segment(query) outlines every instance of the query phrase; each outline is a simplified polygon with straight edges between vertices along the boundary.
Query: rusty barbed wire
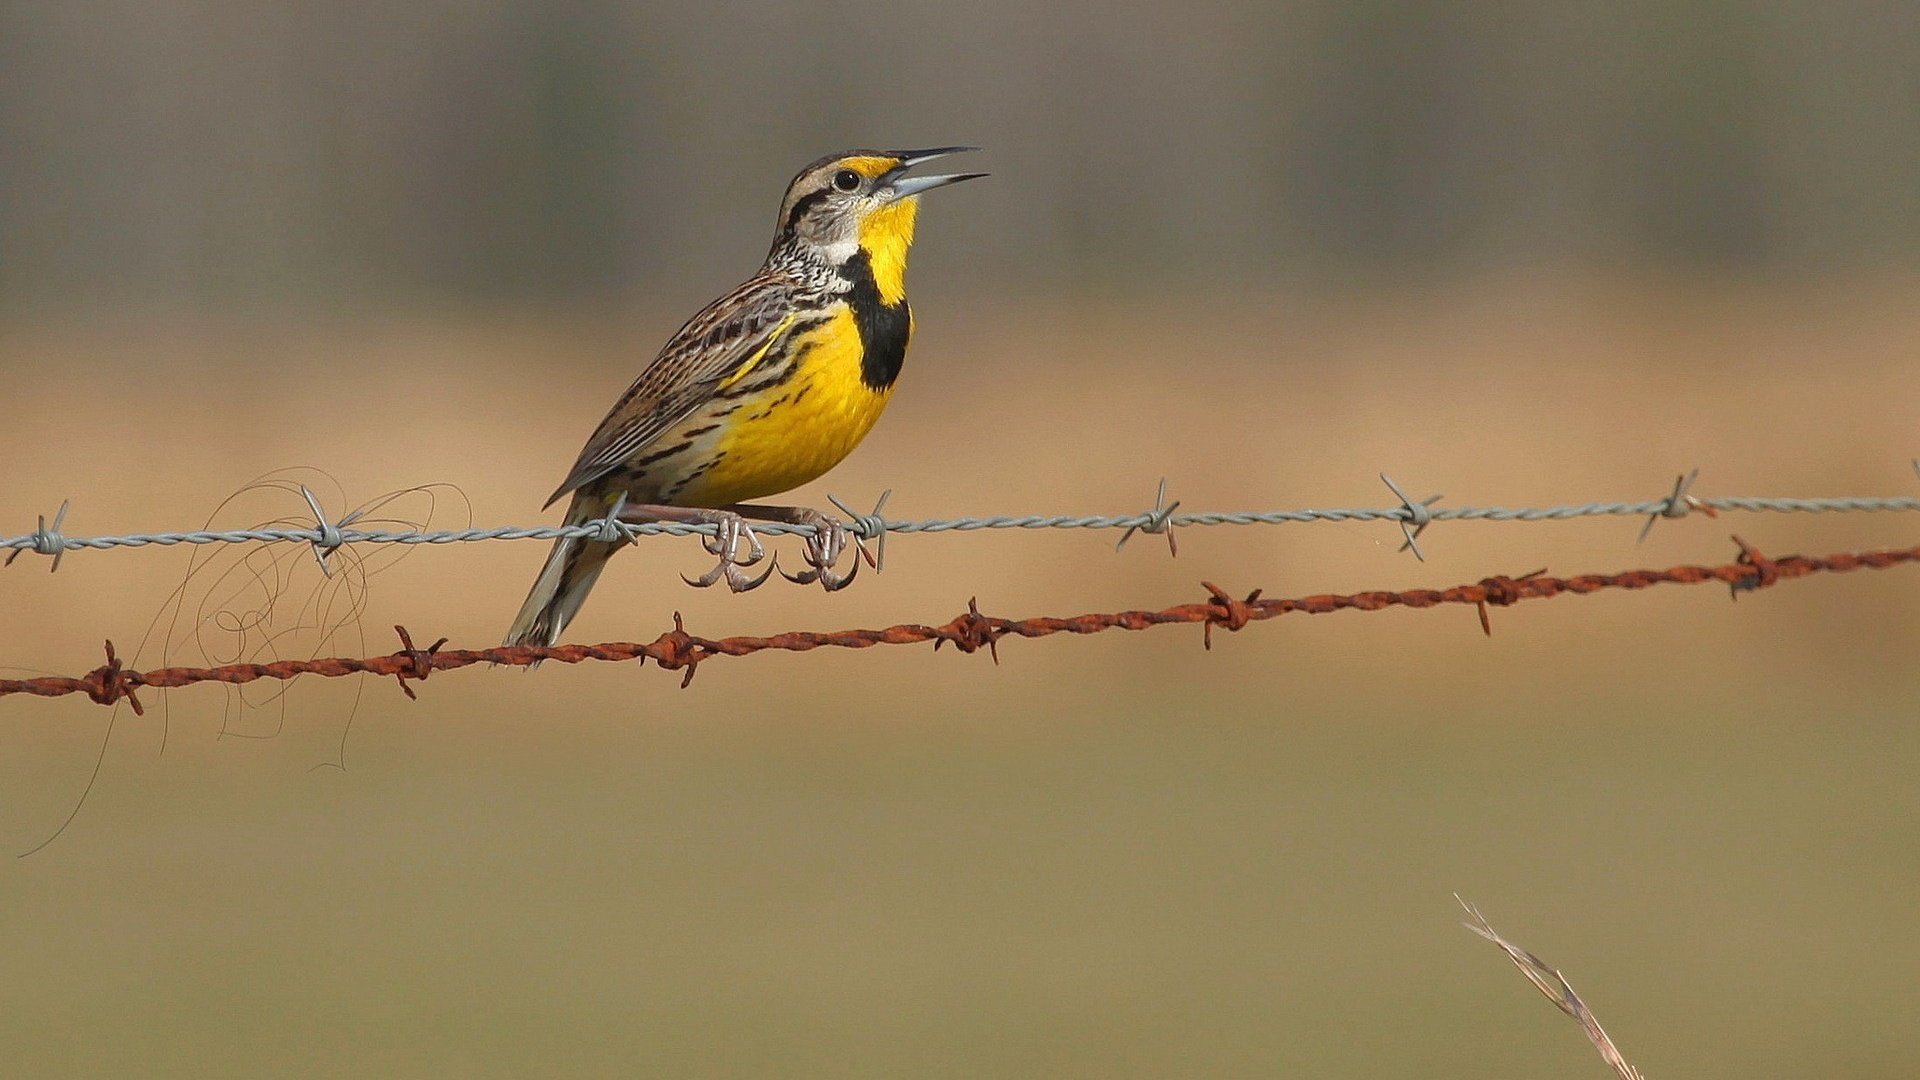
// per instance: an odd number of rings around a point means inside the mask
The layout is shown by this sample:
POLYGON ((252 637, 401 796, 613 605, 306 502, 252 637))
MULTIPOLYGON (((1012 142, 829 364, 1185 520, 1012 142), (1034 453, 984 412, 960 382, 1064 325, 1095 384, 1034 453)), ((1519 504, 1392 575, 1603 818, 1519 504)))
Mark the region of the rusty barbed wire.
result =
POLYGON ((998 662, 997 641, 1007 637, 1037 638, 1063 633, 1086 635, 1117 629, 1142 630, 1164 625, 1201 624, 1207 649, 1216 627, 1230 632, 1286 614, 1384 610, 1393 607, 1426 608, 1447 604, 1475 605, 1484 631, 1491 634, 1488 607, 1612 589, 1640 590, 1663 584, 1725 584, 1735 594, 1817 574, 1888 568, 1920 561, 1920 547, 1771 559, 1736 536, 1740 558, 1718 566, 1686 565, 1559 578, 1540 571, 1515 577, 1496 576, 1444 589, 1387 590, 1266 599, 1258 589, 1240 599, 1213 583, 1203 581, 1207 599, 1161 609, 1017 619, 987 616, 970 600, 967 611, 941 625, 903 623, 885 628, 708 638, 689 633, 677 612, 673 628, 650 642, 612 642, 593 645, 505 646, 474 650, 446 650, 444 638, 420 649, 404 627, 395 626, 402 649, 383 656, 227 664, 213 667, 165 667, 142 672, 128 670, 107 641, 106 663, 83 676, 0 679, 0 696, 26 694, 47 697, 82 694, 105 706, 126 699, 138 715, 144 709, 135 692, 148 688, 175 688, 203 682, 242 684, 264 679, 289 680, 302 675, 333 677, 360 674, 396 677, 409 698, 416 696, 410 682, 426 680, 433 673, 483 664, 525 667, 549 660, 572 664, 588 661, 652 661, 665 670, 683 672, 682 687, 687 686, 701 663, 718 656, 741 657, 771 650, 802 652, 824 647, 863 649, 880 645, 951 644, 965 654, 985 648, 998 662))
MULTIPOLYGON (((1393 506, 1173 513, 1180 503, 1167 503, 1164 479, 1151 511, 1101 515, 1005 515, 924 520, 894 520, 881 515, 889 493, 883 493, 871 512, 860 514, 835 497, 828 497, 845 516, 844 526, 859 538, 883 541, 889 533, 939 533, 1007 529, 1122 530, 1121 546, 1135 533, 1166 534, 1172 548, 1174 531, 1181 528, 1324 522, 1390 521, 1397 524, 1404 538, 1401 549, 1425 560, 1418 538, 1434 523, 1448 521, 1543 522, 1614 516, 1645 517, 1641 540, 1659 520, 1683 518, 1696 511, 1713 518, 1724 512, 1772 513, 1920 512, 1920 497, 1704 497, 1690 493, 1700 470, 1678 476, 1670 493, 1652 500, 1599 502, 1538 507, 1439 506, 1440 495, 1416 500, 1384 472, 1379 477, 1399 503, 1393 506)), ((346 545, 441 545, 470 542, 588 538, 610 541, 656 535, 715 535, 715 525, 622 521, 616 516, 574 525, 419 530, 353 529, 357 513, 330 521, 311 492, 301 489, 314 520, 313 527, 187 531, 70 537, 61 531, 70 504, 64 502, 50 524, 42 514, 33 532, 0 538, 8 566, 26 551, 52 557, 55 569, 66 552, 179 545, 296 543, 310 545, 324 569, 328 555, 346 545)), ((764 535, 812 536, 815 526, 755 521, 753 530, 764 535)))

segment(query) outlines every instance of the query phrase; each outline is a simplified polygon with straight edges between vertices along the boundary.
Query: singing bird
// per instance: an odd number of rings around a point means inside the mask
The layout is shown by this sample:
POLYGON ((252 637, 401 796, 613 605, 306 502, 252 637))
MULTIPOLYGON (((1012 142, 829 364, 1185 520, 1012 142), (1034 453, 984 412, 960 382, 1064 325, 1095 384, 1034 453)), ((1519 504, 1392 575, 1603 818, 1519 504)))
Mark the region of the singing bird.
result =
MULTIPOLYGON (((855 150, 822 158, 799 172, 785 192, 770 253, 756 274, 697 313, 679 329, 610 410, 547 505, 571 494, 568 525, 604 520, 711 524, 717 528, 706 549, 719 558, 715 567, 690 583, 705 587, 723 580, 737 593, 764 583, 775 564, 754 579, 741 570, 766 556, 747 519, 815 526, 804 547, 808 569, 789 579, 837 590, 852 579, 865 552, 841 524, 814 509, 751 503, 817 479, 845 458, 870 430, 892 395, 914 326, 904 287, 920 194, 985 173, 909 176, 912 167, 975 147, 893 151, 855 150), (855 561, 844 577, 834 568, 852 541, 855 561)), ((621 541, 565 537, 557 541, 508 633, 505 644, 555 645, 621 541)))

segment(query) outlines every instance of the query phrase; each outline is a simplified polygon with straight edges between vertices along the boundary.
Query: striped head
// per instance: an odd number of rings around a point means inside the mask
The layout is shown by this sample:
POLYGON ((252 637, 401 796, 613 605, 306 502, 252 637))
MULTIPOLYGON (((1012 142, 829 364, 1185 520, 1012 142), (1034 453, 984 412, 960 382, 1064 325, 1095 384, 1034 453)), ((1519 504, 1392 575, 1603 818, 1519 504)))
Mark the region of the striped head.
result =
POLYGON ((840 267, 865 253, 884 301, 891 304, 904 294, 904 274, 908 248, 913 238, 919 195, 932 189, 986 175, 969 173, 912 177, 905 174, 918 164, 975 148, 945 147, 920 150, 884 151, 855 150, 822 158, 803 169, 791 182, 780 209, 778 231, 768 263, 794 259, 840 267))

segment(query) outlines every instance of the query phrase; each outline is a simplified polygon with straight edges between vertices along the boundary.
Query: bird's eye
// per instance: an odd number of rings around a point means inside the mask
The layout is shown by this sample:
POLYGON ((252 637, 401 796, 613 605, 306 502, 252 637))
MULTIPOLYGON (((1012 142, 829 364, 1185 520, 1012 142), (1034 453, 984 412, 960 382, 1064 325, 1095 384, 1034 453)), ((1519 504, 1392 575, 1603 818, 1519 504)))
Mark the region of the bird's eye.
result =
POLYGON ((856 191, 861 185, 863 178, 860 174, 850 169, 842 169, 835 173, 833 180, 834 187, 839 191, 849 193, 856 191))

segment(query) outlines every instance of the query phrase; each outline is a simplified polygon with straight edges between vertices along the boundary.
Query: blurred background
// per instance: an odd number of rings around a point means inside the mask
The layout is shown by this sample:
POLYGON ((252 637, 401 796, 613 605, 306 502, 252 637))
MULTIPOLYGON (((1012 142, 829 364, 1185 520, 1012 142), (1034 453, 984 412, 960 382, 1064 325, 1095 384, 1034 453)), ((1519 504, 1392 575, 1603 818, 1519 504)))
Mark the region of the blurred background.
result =
MULTIPOLYGON (((1462 505, 1662 498, 1695 465, 1702 495, 1911 495, 1920 445, 1920 13, 1889 4, 1203 3, 1124 11, 1089 5, 302 3, 257 6, 107 3, 0 7, 0 532, 17 535, 69 498, 72 535, 303 520, 302 482, 329 508, 439 525, 528 523, 607 406, 681 319, 755 268, 790 174, 833 149, 975 143, 991 179, 928 198, 912 278, 919 334, 895 405, 861 451, 798 499, 892 500, 896 516, 1142 510, 1162 475, 1186 510, 1389 504, 1376 472, 1462 505)), ((1489 640, 1468 608, 1284 618, 1200 646, 1197 628, 1002 644, 1000 661, 913 649, 717 660, 683 693, 674 675, 616 665, 446 674, 409 703, 389 680, 180 690, 136 718, 77 700, 0 699, 0 851, 35 853, 0 866, 0 1043, 29 1075, 1602 1076, 1581 1036, 1456 921, 1455 891, 1565 972, 1649 1076, 1912 1076, 1920 1058, 1899 1008, 1917 962, 1920 576, 1898 570, 1785 585, 1732 602, 1716 588, 1601 595, 1495 611, 1489 640)), ((1199 580, 1289 595, 1729 560, 1733 530, 1774 555, 1912 544, 1907 516, 1689 518, 1635 541, 1640 521, 1435 525, 1414 562, 1389 524, 1185 531, 1176 559, 1157 541, 1074 533, 895 537, 885 571, 835 595, 777 584, 738 598, 683 587, 707 562, 692 541, 652 540, 615 562, 570 637, 651 640, 678 610, 707 635, 947 620, 973 595, 993 615, 1066 614, 1199 600, 1199 580)), ((108 636, 144 665, 390 650, 392 624, 468 647, 497 641, 544 554, 537 543, 352 554, 325 580, 306 550, 70 552, 56 576, 31 554, 0 575, 0 673, 81 673, 108 636)))

